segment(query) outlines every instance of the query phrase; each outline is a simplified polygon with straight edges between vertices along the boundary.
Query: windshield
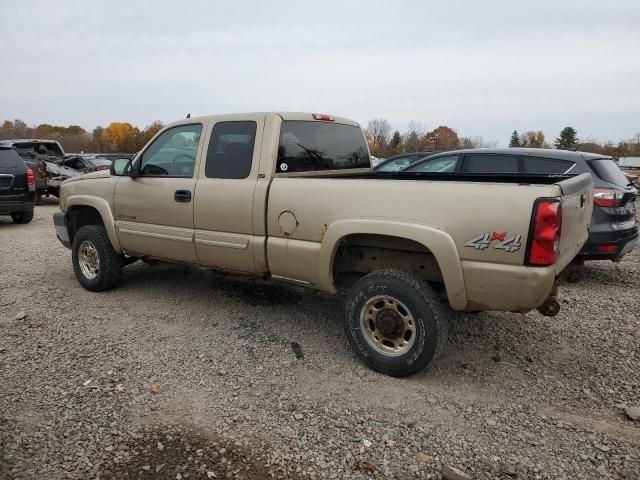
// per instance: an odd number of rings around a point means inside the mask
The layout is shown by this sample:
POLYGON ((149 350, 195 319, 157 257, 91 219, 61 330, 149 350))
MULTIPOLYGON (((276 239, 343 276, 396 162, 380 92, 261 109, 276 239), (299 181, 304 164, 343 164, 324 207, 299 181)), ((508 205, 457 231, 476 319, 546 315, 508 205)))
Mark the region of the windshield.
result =
POLYGON ((63 156, 62 150, 57 142, 20 142, 14 144, 14 148, 18 153, 18 154, 24 158, 34 158, 35 154, 50 156, 63 156))
POLYGON ((112 162, 110 160, 103 158, 91 158, 93 159, 88 159, 88 162, 92 164, 94 166, 110 166, 112 162))
POLYGON ((359 168, 370 168, 370 159, 363 133, 359 127, 349 125, 324 122, 304 121, 285 121, 282 123, 278 153, 277 172, 297 172, 348 169, 359 168))
POLYGON ((588 162, 592 169, 600 179, 613 184, 624 187, 628 186, 630 182, 612 159, 599 159, 588 162))
POLYGON ((412 163, 412 156, 404 157, 390 160, 376 167, 374 171, 381 172, 396 172, 402 170, 407 167, 412 163))
POLYGON ((440 157, 424 161, 408 168, 406 171, 411 172, 454 172, 458 161, 458 155, 450 155, 448 156, 440 157))

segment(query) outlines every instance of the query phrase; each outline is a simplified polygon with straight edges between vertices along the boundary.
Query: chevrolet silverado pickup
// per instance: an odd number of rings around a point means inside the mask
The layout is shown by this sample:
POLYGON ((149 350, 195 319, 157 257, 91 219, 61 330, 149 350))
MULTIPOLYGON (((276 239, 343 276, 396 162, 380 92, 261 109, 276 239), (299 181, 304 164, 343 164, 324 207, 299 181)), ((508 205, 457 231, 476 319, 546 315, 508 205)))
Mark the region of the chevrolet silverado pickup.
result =
POLYGON ((188 118, 165 127, 132 159, 116 159, 109 171, 98 171, 65 181, 61 186, 60 211, 53 215, 57 236, 72 252, 72 264, 79 283, 90 291, 102 291, 116 286, 123 266, 137 259, 165 259, 273 279, 345 296, 344 330, 356 354, 372 369, 394 376, 408 376, 432 364, 446 341, 448 308, 461 311, 504 311, 525 312, 537 308, 546 315, 557 314, 556 279, 586 241, 593 203, 591 175, 463 175, 371 172, 368 148, 361 128, 354 121, 323 114, 289 113, 252 113, 188 118))

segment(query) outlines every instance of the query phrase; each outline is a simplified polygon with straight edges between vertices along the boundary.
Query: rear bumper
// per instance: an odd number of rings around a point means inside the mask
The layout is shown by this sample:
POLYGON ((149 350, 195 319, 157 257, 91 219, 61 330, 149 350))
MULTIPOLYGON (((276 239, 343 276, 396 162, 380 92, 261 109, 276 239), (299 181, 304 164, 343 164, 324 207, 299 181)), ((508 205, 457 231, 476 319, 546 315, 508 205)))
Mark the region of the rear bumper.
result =
POLYGON ((60 242, 67 248, 71 248, 71 244, 67 227, 66 222, 66 214, 63 212, 57 212, 53 214, 53 219, 57 237, 60 242))
POLYGON ((472 311, 495 310, 500 311, 527 312, 543 305, 553 292, 555 279, 555 266, 543 267, 533 267, 513 265, 506 265, 472 261, 463 261, 462 265, 467 299, 466 311, 472 311))
POLYGON ((639 239, 638 227, 626 230, 597 233, 591 233, 586 243, 578 255, 586 260, 617 260, 633 250, 637 246, 639 239), (605 252, 599 251, 597 247, 611 246, 611 251, 605 252))
POLYGON ((29 212, 34 210, 35 191, 31 191, 23 195, 13 195, 9 198, 4 198, 0 197, 0 215, 4 215, 16 212, 29 212))

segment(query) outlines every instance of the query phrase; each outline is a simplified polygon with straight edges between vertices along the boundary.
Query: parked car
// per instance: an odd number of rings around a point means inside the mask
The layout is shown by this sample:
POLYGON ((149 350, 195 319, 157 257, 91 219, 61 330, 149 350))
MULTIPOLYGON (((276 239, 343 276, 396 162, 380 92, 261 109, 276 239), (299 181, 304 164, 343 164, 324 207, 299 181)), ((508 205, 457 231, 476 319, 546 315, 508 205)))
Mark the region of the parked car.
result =
POLYGON ((375 165, 373 170, 377 172, 393 172, 402 170, 407 167, 425 157, 435 153, 432 151, 424 151, 420 152, 406 153, 397 155, 375 165))
POLYGON ((573 174, 590 173, 594 181, 594 207, 589 238, 577 257, 576 262, 587 260, 609 260, 618 261, 638 244, 638 225, 635 202, 638 192, 632 183, 618 167, 612 158, 597 154, 562 150, 517 148, 507 149, 481 149, 453 151, 430 156, 406 168, 405 172, 449 172, 459 174, 483 174, 510 173, 515 175, 544 174, 573 174))
POLYGON ((65 155, 61 145, 57 141, 37 139, 16 139, 0 141, 0 146, 12 147, 23 159, 32 170, 35 176, 36 198, 36 203, 41 196, 50 195, 58 196, 60 184, 67 179, 81 174, 82 173, 60 165, 64 161, 65 155))
POLYGON ((555 291, 556 278, 585 243, 591 214, 593 181, 591 176, 546 175, 526 180, 500 175, 457 179, 418 174, 371 173, 368 148, 361 128, 352 120, 320 114, 288 113, 251 113, 183 119, 162 129, 133 160, 116 159, 109 171, 92 172, 66 181, 61 187, 60 211, 54 214, 55 231, 62 244, 71 249, 71 261, 78 282, 89 291, 104 291, 117 285, 123 265, 137 258, 162 258, 287 282, 346 297, 344 330, 357 355, 373 369, 398 377, 413 374, 432 363, 446 342, 447 312, 437 291, 441 292, 452 309, 465 311, 496 310, 524 312, 538 307, 544 315, 555 315, 559 309, 555 291))
POLYGON ((35 197, 35 180, 33 171, 28 167, 20 156, 10 147, 4 146, 0 146, 0 215, 10 215, 14 222, 22 224, 29 223, 33 217, 35 197))
POLYGON ((64 166, 78 171, 82 173, 86 173, 103 170, 108 170, 113 160, 98 156, 74 155, 65 158, 61 163, 64 166))

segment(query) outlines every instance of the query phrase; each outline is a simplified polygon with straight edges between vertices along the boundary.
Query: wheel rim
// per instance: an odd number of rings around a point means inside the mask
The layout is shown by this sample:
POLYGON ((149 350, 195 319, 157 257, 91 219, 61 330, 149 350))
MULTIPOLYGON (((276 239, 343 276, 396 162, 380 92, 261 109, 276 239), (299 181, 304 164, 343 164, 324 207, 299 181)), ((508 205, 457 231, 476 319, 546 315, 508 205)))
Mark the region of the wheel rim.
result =
POLYGON ((386 356, 399 356, 408 352, 415 342, 416 332, 415 321, 409 309, 394 297, 384 295, 370 298, 362 309, 360 318, 361 330, 366 341, 376 351, 386 356))
POLYGON ((86 278, 90 280, 96 278, 99 272, 99 257, 98 252, 93 243, 85 239, 81 244, 79 248, 78 261, 80 269, 83 275, 86 278))

